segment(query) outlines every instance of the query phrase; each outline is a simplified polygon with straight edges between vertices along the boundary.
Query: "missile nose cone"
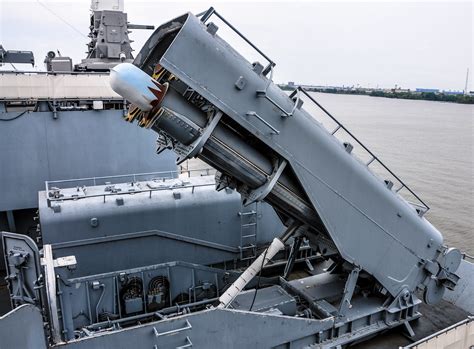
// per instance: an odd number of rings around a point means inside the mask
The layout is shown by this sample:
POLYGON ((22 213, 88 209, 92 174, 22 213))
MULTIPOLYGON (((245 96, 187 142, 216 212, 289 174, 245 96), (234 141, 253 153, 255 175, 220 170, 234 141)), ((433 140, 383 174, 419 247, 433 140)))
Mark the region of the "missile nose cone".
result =
POLYGON ((127 63, 122 63, 112 68, 110 72, 110 85, 113 90, 131 103, 135 105, 143 111, 150 111, 156 104, 160 102, 166 92, 166 88, 133 64, 127 63))

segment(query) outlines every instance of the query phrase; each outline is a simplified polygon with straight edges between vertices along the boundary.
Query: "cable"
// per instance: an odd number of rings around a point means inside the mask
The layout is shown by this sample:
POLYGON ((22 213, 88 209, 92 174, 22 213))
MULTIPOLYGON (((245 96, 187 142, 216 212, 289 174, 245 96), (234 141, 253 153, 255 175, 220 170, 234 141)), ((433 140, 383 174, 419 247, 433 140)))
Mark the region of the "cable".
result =
POLYGON ((266 254, 267 256, 268 246, 265 250, 262 261, 262 264, 259 273, 257 284, 254 295, 249 311, 251 311, 254 305, 254 301, 255 303, 257 293, 260 286, 260 281, 262 272, 265 262, 266 254))
POLYGON ((87 36, 84 34, 78 29, 64 19, 59 15, 52 10, 39 0, 36 0, 38 4, 42 6, 45 9, 56 17, 72 29, 77 33, 83 37, 87 39, 87 36))
POLYGON ((19 114, 11 118, 7 119, 0 118, 0 121, 12 121, 16 119, 17 119, 29 111, 24 111, 19 114))

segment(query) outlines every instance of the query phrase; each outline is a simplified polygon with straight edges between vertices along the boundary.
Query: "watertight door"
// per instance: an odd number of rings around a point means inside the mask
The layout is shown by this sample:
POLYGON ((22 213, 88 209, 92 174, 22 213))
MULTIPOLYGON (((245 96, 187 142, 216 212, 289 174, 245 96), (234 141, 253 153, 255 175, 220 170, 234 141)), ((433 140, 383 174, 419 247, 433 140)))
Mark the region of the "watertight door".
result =
POLYGON ((6 232, 1 232, 1 237, 3 245, 4 256, 7 274, 7 279, 9 286, 12 309, 27 303, 40 306, 39 279, 41 274, 40 267, 40 259, 38 247, 29 236, 6 232))

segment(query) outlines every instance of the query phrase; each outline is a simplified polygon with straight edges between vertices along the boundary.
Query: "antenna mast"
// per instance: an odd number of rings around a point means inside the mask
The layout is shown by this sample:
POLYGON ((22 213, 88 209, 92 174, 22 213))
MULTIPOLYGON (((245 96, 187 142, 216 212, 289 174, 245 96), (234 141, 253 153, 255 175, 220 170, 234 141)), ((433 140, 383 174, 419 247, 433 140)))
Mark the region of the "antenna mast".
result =
POLYGON ((465 82, 464 95, 467 95, 468 93, 468 89, 469 73, 469 68, 467 68, 466 78, 465 82))

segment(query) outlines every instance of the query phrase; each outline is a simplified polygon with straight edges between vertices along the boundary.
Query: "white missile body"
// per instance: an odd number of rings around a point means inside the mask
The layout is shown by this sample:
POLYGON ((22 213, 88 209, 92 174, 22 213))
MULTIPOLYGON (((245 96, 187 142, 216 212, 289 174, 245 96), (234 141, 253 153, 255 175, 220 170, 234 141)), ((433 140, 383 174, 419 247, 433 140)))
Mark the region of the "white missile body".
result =
POLYGON ((268 248, 251 264, 227 290, 223 293, 219 299, 220 305, 219 303, 218 308, 226 308, 252 279, 258 274, 263 267, 267 265, 270 260, 281 250, 285 247, 284 243, 278 238, 274 238, 274 239, 268 248))
POLYGON ((153 102, 157 102, 158 96, 153 91, 161 93, 160 84, 150 76, 134 65, 130 63, 122 63, 111 69, 110 76, 110 85, 115 92, 120 95, 143 111, 148 111, 152 109, 154 105, 153 102))

